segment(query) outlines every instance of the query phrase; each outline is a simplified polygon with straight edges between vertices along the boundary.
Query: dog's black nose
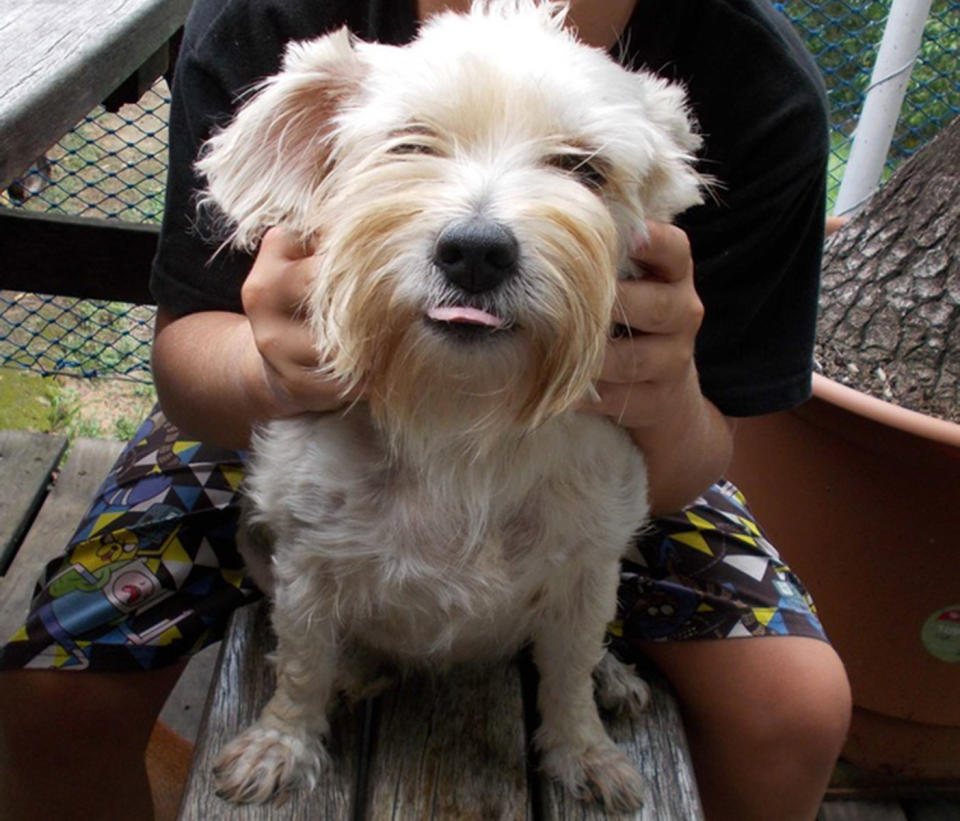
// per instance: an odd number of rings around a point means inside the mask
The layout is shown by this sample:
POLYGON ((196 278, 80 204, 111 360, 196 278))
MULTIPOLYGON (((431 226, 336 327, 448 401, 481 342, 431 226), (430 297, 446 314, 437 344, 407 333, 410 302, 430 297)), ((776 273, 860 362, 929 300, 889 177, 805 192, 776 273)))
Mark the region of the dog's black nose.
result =
POLYGON ((493 221, 481 218, 473 218, 451 223, 441 233, 435 246, 434 261, 449 281, 470 293, 480 293, 492 290, 517 272, 519 253, 518 243, 509 229, 493 221))

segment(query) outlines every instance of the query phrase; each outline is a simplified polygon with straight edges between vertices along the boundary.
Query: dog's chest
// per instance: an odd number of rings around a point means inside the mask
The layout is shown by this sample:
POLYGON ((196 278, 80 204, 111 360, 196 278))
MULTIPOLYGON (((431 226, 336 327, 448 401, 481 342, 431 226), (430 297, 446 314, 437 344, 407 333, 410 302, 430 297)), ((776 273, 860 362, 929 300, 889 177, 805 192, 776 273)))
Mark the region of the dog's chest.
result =
POLYGON ((356 638, 402 656, 477 654, 516 646, 530 635, 529 626, 550 603, 550 590, 580 562, 615 561, 645 514, 643 464, 620 430, 598 420, 568 425, 551 436, 516 449, 511 459, 487 468, 453 463, 432 471, 389 460, 370 438, 370 430, 350 419, 325 417, 276 425, 261 446, 248 485, 255 516, 275 533, 274 565, 279 578, 311 579, 317 596, 356 638))
POLYGON ((538 590, 548 581, 551 572, 566 565, 575 546, 565 529, 556 499, 548 486, 513 496, 508 488, 495 489, 482 482, 465 495, 439 486, 429 479, 398 475, 390 478, 376 500, 362 506, 363 513, 353 513, 355 548, 330 557, 323 530, 314 534, 322 573, 343 579, 349 573, 349 585, 343 587, 340 607, 355 632, 386 650, 417 656, 428 654, 449 655, 454 647, 479 653, 485 645, 514 644, 529 633, 525 625, 538 590), (368 554, 363 573, 356 575, 352 555, 368 554))
MULTIPOLYGON (((480 532, 466 535, 450 521, 433 520, 436 526, 427 538, 430 519, 424 521, 425 528, 394 527, 388 548, 370 566, 366 582, 349 593, 355 603, 369 602, 353 609, 349 632, 362 642, 398 656, 474 657, 500 653, 519 644, 529 634, 530 602, 536 598, 536 589, 545 582, 538 561, 547 559, 543 552, 550 552, 558 563, 565 561, 562 547, 513 538, 519 531, 536 525, 519 515, 502 524, 488 522, 480 532)), ((463 520, 464 531, 472 524, 463 520)))

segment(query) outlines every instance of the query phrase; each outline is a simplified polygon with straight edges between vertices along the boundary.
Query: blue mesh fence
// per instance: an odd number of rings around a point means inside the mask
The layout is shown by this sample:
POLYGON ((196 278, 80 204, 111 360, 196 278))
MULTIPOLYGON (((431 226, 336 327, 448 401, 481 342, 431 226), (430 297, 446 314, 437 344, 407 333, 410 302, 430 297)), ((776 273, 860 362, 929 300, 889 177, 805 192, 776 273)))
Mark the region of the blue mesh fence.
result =
MULTIPOLYGON (((145 223, 160 222, 167 165, 167 114, 170 93, 164 80, 159 80, 136 104, 126 104, 114 113, 98 107, 52 148, 23 177, 0 194, 0 208, 145 223)), ((110 377, 150 383, 149 356, 154 311, 151 307, 58 296, 0 290, 0 365, 23 367, 39 373, 86 377, 110 377)), ((65 261, 64 276, 69 277, 69 262, 65 261)))
MULTIPOLYGON (((141 222, 158 222, 161 214, 166 166, 166 114, 170 94, 162 79, 137 104, 123 106, 116 114, 97 109, 44 155, 25 177, 0 194, 0 207, 141 222)), ((149 382, 149 344, 153 313, 148 307, 0 291, 0 365, 16 365, 51 375, 102 376, 149 382)), ((890 5, 890 0, 792 0, 772 4, 793 22, 820 66, 828 89, 831 106, 832 148, 829 185, 830 205, 836 195, 890 5)), ((960 0, 934 0, 917 60, 888 157, 887 171, 922 146, 960 111, 960 0)))

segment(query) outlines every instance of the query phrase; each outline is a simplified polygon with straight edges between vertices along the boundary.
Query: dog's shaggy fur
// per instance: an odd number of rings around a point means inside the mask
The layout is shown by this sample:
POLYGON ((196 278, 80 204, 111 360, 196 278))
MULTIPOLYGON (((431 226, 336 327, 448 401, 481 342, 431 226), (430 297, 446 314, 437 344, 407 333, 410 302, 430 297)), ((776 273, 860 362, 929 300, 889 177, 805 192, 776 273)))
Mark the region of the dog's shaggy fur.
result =
POLYGON ((645 685, 604 657, 604 629, 615 613, 619 558, 646 516, 644 464, 626 432, 601 416, 575 412, 597 378, 611 326, 617 277, 631 273, 626 248, 648 218, 666 220, 700 200, 700 181, 689 161, 698 146, 681 89, 645 73, 630 72, 564 29, 564 5, 518 0, 489 0, 465 15, 443 14, 428 21, 413 44, 400 48, 355 41, 346 30, 288 47, 281 72, 263 83, 228 127, 211 138, 198 164, 212 200, 233 224, 233 243, 252 250, 267 226, 279 225, 318 244, 317 273, 308 308, 320 360, 346 390, 363 384, 366 398, 342 412, 272 422, 258 433, 246 488, 248 503, 241 546, 255 579, 273 598, 273 622, 278 638, 276 692, 256 724, 225 748, 218 767, 220 793, 234 801, 262 801, 299 783, 310 784, 324 763, 328 708, 339 690, 362 691, 370 660, 385 656, 401 666, 505 657, 530 640, 540 675, 538 744, 543 768, 580 796, 598 796, 611 808, 636 807, 643 799, 642 779, 601 727, 590 677, 599 666, 603 697, 636 706, 645 701, 645 685))

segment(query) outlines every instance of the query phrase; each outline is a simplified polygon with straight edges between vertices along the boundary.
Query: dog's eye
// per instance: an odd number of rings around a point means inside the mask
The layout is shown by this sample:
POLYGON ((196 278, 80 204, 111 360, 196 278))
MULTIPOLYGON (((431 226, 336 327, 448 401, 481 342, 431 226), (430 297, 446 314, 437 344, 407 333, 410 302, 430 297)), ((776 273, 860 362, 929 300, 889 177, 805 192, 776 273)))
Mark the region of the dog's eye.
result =
POLYGON ((550 156, 546 159, 546 163, 552 167, 575 176, 584 184, 595 189, 602 189, 607 184, 607 177, 600 162, 588 156, 578 153, 564 153, 550 156))
POLYGON ((392 146, 388 149, 388 153, 395 155, 416 155, 439 156, 440 152, 435 148, 427 144, 414 142, 403 142, 392 146))

